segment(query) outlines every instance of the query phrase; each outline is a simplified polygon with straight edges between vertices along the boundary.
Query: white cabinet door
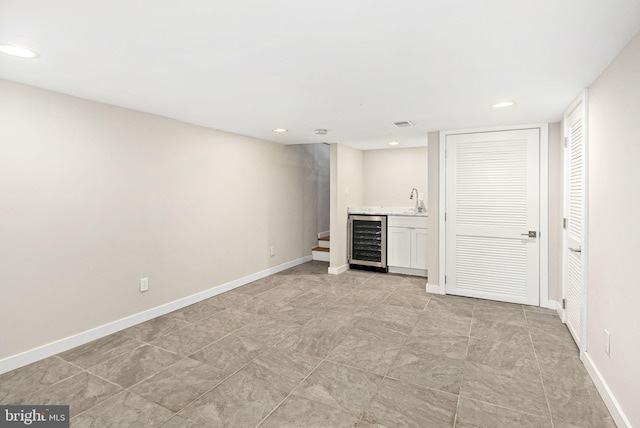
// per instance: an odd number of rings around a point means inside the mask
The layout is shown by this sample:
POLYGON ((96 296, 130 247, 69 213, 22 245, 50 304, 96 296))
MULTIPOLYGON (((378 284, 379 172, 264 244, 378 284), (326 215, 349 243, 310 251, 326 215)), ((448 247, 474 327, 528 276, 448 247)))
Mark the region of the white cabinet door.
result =
POLYGON ((388 227, 387 245, 388 247, 387 263, 389 266, 406 267, 410 267, 411 263, 411 238, 410 229, 399 227, 388 227))
POLYGON ((428 229, 411 229, 411 267, 417 269, 427 269, 427 251, 428 233, 428 229))

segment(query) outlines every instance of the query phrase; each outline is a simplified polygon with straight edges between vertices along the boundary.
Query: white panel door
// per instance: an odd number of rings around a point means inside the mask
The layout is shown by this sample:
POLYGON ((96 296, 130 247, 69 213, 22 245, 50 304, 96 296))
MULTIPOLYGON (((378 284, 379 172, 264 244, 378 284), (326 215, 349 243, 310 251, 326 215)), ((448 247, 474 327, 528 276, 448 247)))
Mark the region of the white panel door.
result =
POLYGON ((564 269, 564 288, 565 308, 564 319, 577 345, 581 348, 583 332, 583 283, 583 256, 582 251, 584 224, 585 164, 584 160, 585 142, 584 111, 583 101, 581 100, 565 118, 565 135, 567 143, 565 149, 565 216, 566 220, 564 240, 565 246, 563 255, 564 269))
POLYGON ((447 294, 451 294, 539 306, 540 299, 539 268, 539 246, 539 158, 540 140, 539 129, 446 135, 446 232, 445 288, 447 294))

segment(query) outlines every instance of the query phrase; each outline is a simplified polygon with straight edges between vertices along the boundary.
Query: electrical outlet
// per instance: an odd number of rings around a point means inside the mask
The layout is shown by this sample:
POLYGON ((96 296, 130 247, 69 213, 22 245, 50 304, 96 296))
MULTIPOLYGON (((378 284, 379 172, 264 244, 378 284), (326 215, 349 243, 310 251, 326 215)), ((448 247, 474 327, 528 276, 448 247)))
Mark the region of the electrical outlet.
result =
POLYGON ((140 279, 140 292, 144 292, 148 291, 149 287, 149 278, 147 277, 145 277, 140 279))
POLYGON ((610 355, 610 333, 606 329, 604 330, 605 336, 605 351, 607 355, 610 355))
POLYGON ((275 247, 271 246, 270 249, 270 256, 273 257, 275 256, 275 247))

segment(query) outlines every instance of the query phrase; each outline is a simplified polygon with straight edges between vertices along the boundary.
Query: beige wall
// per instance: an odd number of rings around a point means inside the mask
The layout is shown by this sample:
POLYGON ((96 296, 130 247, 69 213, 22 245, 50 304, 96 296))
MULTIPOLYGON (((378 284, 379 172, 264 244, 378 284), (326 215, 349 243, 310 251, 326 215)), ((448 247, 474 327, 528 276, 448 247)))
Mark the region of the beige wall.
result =
POLYGON ((558 302, 562 300, 562 267, 563 233, 562 223, 563 213, 563 154, 564 148, 561 123, 549 123, 548 132, 549 149, 548 153, 549 171, 549 205, 548 207, 549 241, 548 263, 549 263, 548 290, 549 299, 558 302))
POLYGON ((412 188, 416 188, 420 192, 425 193, 425 207, 427 203, 427 146, 417 148, 402 148, 378 150, 368 150, 363 152, 364 160, 363 168, 364 178, 364 205, 371 206, 404 206, 408 207, 416 205, 414 200, 409 199, 412 188))
POLYGON ((588 271, 588 331, 587 352, 609 387, 632 426, 640 426, 640 408, 637 403, 640 395, 640 317, 638 313, 640 305, 640 295, 638 262, 640 257, 640 189, 640 122, 639 117, 640 95, 640 33, 631 41, 589 88, 588 116, 589 120, 588 165, 589 170, 588 271), (605 354, 605 328, 611 333, 611 354, 605 354))
POLYGON ((288 147, 186 124, 165 118, 92 102, 0 80, 0 192, 2 196, 0 238, 0 359, 52 342, 309 254, 317 238, 317 213, 307 206, 317 184, 307 170, 309 152, 299 146, 288 147), (140 277, 150 278, 150 291, 142 295, 138 290, 140 277), (276 248, 276 257, 269 257, 269 246, 276 248))
POLYGON ((428 283, 431 287, 438 286, 439 268, 439 172, 439 161, 440 155, 439 132, 432 132, 428 134, 428 148, 429 152, 428 159, 428 190, 426 202, 429 214, 428 221, 429 232, 427 253, 428 255, 428 283))
POLYGON ((331 144, 331 215, 330 268, 334 273, 336 269, 343 269, 347 264, 347 229, 348 207, 363 205, 363 195, 364 191, 363 178, 363 151, 345 145, 337 144, 331 144))
POLYGON ((317 173, 318 212, 317 231, 319 233, 330 232, 330 145, 322 143, 313 145, 315 149, 315 161, 316 165, 315 169, 317 173))

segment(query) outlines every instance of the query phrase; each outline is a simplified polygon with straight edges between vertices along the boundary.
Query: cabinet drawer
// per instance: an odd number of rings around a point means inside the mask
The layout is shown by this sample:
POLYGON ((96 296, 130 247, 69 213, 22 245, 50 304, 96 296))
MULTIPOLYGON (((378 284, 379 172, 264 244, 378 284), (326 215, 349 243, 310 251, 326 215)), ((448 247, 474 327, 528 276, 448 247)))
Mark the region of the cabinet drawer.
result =
POLYGON ((398 227, 413 228, 420 228, 424 229, 428 228, 428 217, 398 216, 388 216, 387 223, 388 226, 398 227))

